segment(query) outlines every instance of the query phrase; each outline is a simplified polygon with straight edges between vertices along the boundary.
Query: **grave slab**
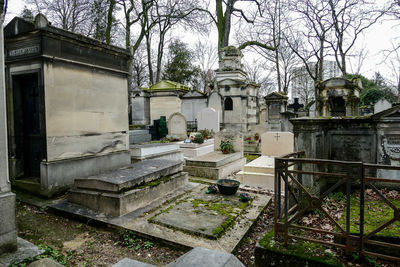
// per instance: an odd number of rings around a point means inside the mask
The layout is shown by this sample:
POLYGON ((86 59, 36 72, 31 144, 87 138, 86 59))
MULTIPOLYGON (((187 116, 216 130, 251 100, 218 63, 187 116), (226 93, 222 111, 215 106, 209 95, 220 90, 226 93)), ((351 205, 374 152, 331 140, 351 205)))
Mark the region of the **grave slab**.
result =
POLYGON ((95 176, 93 176, 83 179, 75 179, 75 188, 96 190, 106 192, 120 192, 131 188, 137 185, 158 179, 163 176, 174 174, 182 170, 182 162, 177 161, 159 160, 148 160, 146 161, 138 162, 120 169, 95 176))
POLYGON ((194 235, 176 228, 172 228, 149 222, 149 219, 161 213, 162 210, 168 209, 171 205, 175 205, 182 202, 183 199, 196 199, 196 195, 203 193, 204 195, 207 186, 203 184, 189 182, 184 186, 167 194, 163 197, 154 201, 146 206, 120 217, 111 216, 88 209, 66 201, 65 200, 50 206, 50 208, 60 213, 68 214, 72 214, 83 220, 94 221, 114 228, 133 231, 134 233, 151 238, 161 240, 175 246, 187 248, 202 247, 219 251, 232 252, 238 245, 250 228, 255 219, 257 219, 261 212, 272 198, 266 195, 250 194, 254 199, 251 204, 246 208, 246 212, 236 218, 235 222, 222 236, 217 239, 212 239, 202 236, 194 235))
POLYGON ((0 266, 8 266, 12 263, 19 263, 28 258, 37 256, 43 253, 45 251, 38 249, 38 247, 31 243, 21 238, 17 238, 17 245, 18 249, 17 251, 3 254, 0 255, 0 266))
POLYGON ((228 154, 223 154, 223 153, 219 151, 215 151, 195 158, 186 160, 186 165, 189 166, 210 167, 217 168, 215 167, 220 167, 227 164, 235 161, 243 157, 241 152, 239 152, 228 154))
POLYGON ((183 255, 173 262, 167 265, 166 267, 175 267, 198 266, 203 266, 224 267, 244 267, 243 263, 242 263, 233 255, 229 253, 222 252, 208 249, 199 247, 196 247, 187 253, 183 255))
POLYGON ((134 260, 128 258, 124 258, 117 263, 111 266, 114 267, 157 267, 157 266, 150 264, 134 260))
POLYGON ((183 141, 178 143, 182 152, 183 152, 185 158, 193 158, 204 155, 210 153, 214 151, 214 139, 206 139, 203 144, 189 143, 184 143, 183 141))
POLYGON ((187 173, 180 172, 180 173, 173 175, 167 179, 160 179, 155 186, 149 185, 131 189, 122 193, 110 193, 79 189, 73 189, 69 192, 68 201, 79 204, 85 207, 101 212, 115 216, 120 216, 141 208, 145 206, 149 203, 161 197, 165 194, 183 186, 187 183, 188 179, 187 173))
POLYGON ((164 144, 159 143, 155 144, 150 144, 132 145, 130 146, 131 158, 132 162, 142 161, 152 159, 173 160, 177 160, 184 161, 184 156, 178 144, 174 143, 170 143, 164 144))

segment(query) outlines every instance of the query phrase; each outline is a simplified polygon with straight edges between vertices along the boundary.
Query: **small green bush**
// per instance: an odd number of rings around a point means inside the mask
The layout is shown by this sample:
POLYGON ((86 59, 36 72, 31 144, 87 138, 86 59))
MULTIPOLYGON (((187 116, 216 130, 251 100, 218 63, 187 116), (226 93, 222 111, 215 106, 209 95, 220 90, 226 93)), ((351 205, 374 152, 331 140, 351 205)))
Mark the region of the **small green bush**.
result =
POLYGON ((193 140, 194 143, 200 144, 204 143, 204 138, 202 134, 198 133, 199 134, 196 134, 193 140))

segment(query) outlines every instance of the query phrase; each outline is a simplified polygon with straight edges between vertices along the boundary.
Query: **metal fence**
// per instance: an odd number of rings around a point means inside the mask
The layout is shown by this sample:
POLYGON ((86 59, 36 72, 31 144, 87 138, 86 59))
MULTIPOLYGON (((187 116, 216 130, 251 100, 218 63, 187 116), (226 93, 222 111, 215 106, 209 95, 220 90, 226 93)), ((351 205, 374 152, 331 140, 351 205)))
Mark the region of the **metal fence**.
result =
POLYGON ((187 131, 190 132, 197 132, 197 120, 193 120, 195 121, 187 121, 187 131))
MULTIPOLYGON (((395 249, 400 250, 400 245, 392 240, 382 240, 377 238, 377 234, 400 220, 400 209, 381 192, 385 186, 400 186, 400 180, 389 178, 379 177, 392 171, 392 174, 400 173, 400 167, 352 162, 316 159, 307 159, 304 152, 297 152, 275 159, 275 203, 274 226, 275 240, 286 245, 293 240, 300 240, 312 242, 344 249, 346 253, 357 253, 361 256, 371 256, 400 262, 400 258, 385 252, 395 249), (365 205, 367 189, 394 211, 392 215, 388 221, 382 223, 374 229, 365 229, 365 205), (326 202, 332 192, 343 192, 345 220, 340 223, 338 219, 330 213, 326 207, 330 204, 326 202), (320 227, 302 225, 301 220, 311 212, 316 210, 333 225, 333 229, 324 229, 320 227), (354 222, 352 232, 350 223, 359 220, 358 233, 354 233, 354 222), (351 218, 351 208, 359 209, 357 218, 351 218), (351 196, 357 195, 357 203, 351 203, 351 196), (317 191, 315 185, 316 180, 321 186, 317 191), (335 236, 327 242, 326 236, 335 236)), ((376 217, 382 211, 376 210, 376 217)))

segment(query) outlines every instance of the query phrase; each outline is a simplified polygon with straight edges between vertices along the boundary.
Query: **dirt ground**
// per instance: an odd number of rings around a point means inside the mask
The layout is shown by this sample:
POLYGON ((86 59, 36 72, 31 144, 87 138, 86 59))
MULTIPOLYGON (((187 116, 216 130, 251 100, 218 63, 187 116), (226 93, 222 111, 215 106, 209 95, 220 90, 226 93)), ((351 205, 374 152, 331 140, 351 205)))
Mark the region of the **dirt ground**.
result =
MULTIPOLYGON (((109 266, 126 257, 149 263, 156 265, 163 266, 173 261, 186 252, 181 249, 158 243, 154 241, 138 237, 129 232, 123 232, 85 224, 81 222, 55 215, 45 210, 34 207, 24 203, 18 202, 17 209, 17 213, 18 235, 23 238, 45 249, 45 256, 50 257, 67 266, 109 266)), ((262 237, 265 232, 271 228, 272 224, 272 211, 267 210, 258 221, 237 251, 236 256, 247 266, 252 266, 254 263, 254 247, 257 240, 262 237)), ((28 261, 19 266, 24 266, 28 261)))

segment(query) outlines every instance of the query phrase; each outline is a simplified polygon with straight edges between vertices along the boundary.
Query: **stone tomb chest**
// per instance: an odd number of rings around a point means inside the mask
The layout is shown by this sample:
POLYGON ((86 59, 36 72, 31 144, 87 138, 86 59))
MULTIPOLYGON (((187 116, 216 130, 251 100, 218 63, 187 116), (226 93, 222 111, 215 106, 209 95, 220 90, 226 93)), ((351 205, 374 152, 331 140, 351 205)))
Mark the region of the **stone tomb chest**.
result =
POLYGON ((48 196, 72 185, 75 178, 96 174, 114 168, 120 167, 130 163, 128 123, 127 73, 129 54, 126 50, 104 44, 96 40, 53 27, 43 15, 38 15, 33 23, 16 17, 4 28, 5 40, 8 128, 10 177, 15 185, 48 196))

